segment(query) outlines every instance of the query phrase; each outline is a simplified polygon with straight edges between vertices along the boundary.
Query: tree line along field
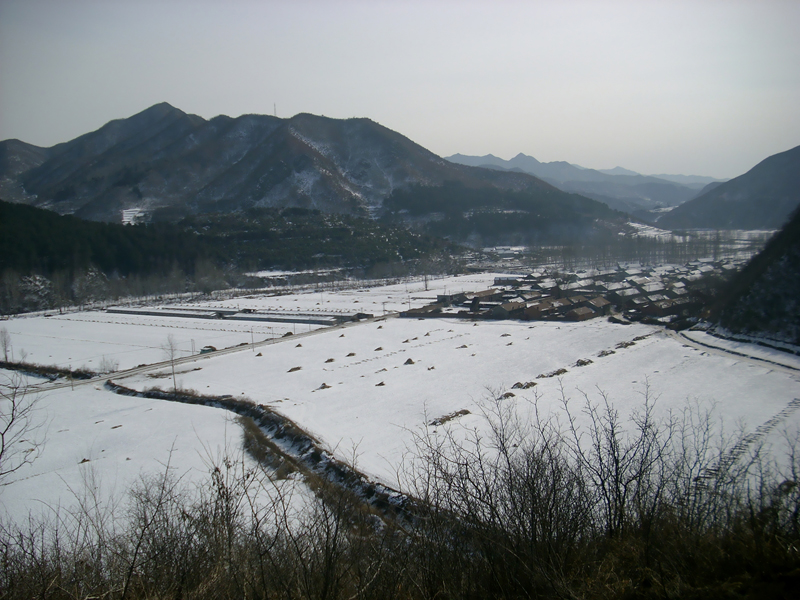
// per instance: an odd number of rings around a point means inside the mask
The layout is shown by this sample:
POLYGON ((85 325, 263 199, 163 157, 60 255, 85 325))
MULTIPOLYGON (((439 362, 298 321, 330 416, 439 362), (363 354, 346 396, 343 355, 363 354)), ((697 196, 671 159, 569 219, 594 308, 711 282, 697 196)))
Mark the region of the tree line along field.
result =
MULTIPOLYGON (((352 277, 378 277, 421 274, 449 274, 463 272, 476 253, 435 236, 445 235, 465 239, 478 247, 499 242, 534 243, 521 260, 532 265, 557 264, 569 269, 584 265, 603 268, 621 261, 682 263, 709 255, 718 258, 753 254, 765 241, 764 235, 744 242, 738 234, 664 236, 619 235, 615 227, 605 231, 587 229, 594 212, 583 219, 561 222, 548 212, 543 218, 553 227, 551 235, 516 212, 517 205, 525 206, 525 215, 532 215, 529 197, 507 193, 490 197, 499 213, 481 214, 479 227, 461 212, 455 212, 444 187, 435 200, 443 205, 445 221, 430 221, 420 233, 408 228, 396 214, 417 202, 435 203, 420 190, 392 196, 387 202, 387 215, 379 221, 343 215, 327 215, 308 209, 253 209, 237 214, 211 214, 188 217, 177 224, 157 223, 130 226, 84 221, 27 206, 0 202, 0 314, 52 309, 113 299, 195 291, 205 293, 230 287, 258 287, 261 283, 246 273, 267 269, 312 269, 343 268, 352 277), (536 230, 546 237, 534 241, 524 232, 536 230), (460 235, 447 224, 454 219, 460 223, 460 235), (483 230, 491 225, 494 233, 483 230)), ((469 192, 456 186, 453 195, 469 192)), ((485 193, 476 196, 475 202, 486 200, 485 193)), ((488 255, 489 263, 502 264, 488 255)))

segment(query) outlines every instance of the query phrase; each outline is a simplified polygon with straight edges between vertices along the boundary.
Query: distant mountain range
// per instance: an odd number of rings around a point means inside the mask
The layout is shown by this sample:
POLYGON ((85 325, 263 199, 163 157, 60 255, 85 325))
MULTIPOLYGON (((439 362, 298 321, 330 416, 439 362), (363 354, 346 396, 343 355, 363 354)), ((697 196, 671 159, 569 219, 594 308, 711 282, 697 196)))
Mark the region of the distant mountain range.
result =
POLYGON ((613 209, 623 211, 648 221, 654 221, 658 216, 651 211, 676 206, 694 197, 707 185, 721 182, 710 177, 678 175, 646 176, 621 167, 607 170, 589 169, 563 161, 545 163, 521 153, 507 161, 491 155, 481 156, 469 156, 457 154, 446 158, 454 163, 508 171, 524 172, 540 178, 565 191, 576 193, 605 203, 613 209))
POLYGON ((189 215, 240 211, 252 208, 299 208, 374 218, 389 214, 393 219, 425 225, 445 215, 444 229, 461 238, 487 220, 493 220, 492 231, 518 230, 519 239, 542 239, 521 230, 554 230, 554 218, 562 222, 559 231, 580 231, 587 236, 587 220, 605 219, 604 228, 622 217, 616 210, 667 228, 717 227, 778 228, 797 204, 800 181, 799 148, 771 157, 744 175, 726 183, 706 177, 678 175, 647 176, 619 167, 601 172, 561 161, 544 163, 521 153, 508 162, 491 155, 480 157, 456 155, 443 159, 398 133, 365 118, 334 119, 302 113, 286 120, 266 115, 220 116, 207 120, 162 102, 128 118, 111 121, 96 131, 46 149, 17 140, 0 141, 0 199, 40 207, 90 220, 120 222, 123 218, 175 222, 189 215), (604 204, 600 207, 584 203, 585 198, 604 204), (515 211, 527 214, 526 218, 513 219, 515 211), (434 204, 447 207, 445 212, 433 210, 434 204))
POLYGON ((96 131, 50 148, 41 148, 16 140, 0 141, 0 199, 24 203, 91 220, 120 222, 123 209, 137 209, 153 218, 172 221, 189 214, 232 211, 252 207, 300 207, 332 213, 374 215, 380 211, 384 199, 394 191, 414 185, 435 186, 454 181, 468 187, 522 192, 553 191, 554 187, 528 174, 467 168, 442 159, 411 140, 368 119, 337 120, 303 113, 286 120, 267 115, 221 116, 207 120, 162 103, 129 118, 112 121, 96 131))
POLYGON ((800 204, 800 145, 790 150, 768 157, 743 175, 712 187, 708 186, 700 195, 665 214, 657 221, 658 226, 669 229, 686 228, 731 229, 779 229, 800 204))

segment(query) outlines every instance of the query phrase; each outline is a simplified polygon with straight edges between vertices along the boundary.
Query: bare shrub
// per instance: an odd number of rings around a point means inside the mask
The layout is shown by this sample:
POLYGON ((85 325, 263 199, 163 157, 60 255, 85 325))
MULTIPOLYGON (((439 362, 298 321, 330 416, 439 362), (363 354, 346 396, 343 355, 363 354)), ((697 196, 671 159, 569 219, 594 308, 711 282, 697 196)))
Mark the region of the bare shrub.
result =
POLYGON ((110 374, 116 372, 119 368, 119 360, 112 358, 107 357, 103 355, 100 362, 98 366, 98 373, 103 374, 110 374))
POLYGON ((169 361, 171 366, 173 383, 173 391, 177 390, 177 387, 175 371, 175 361, 178 356, 178 344, 174 334, 168 334, 166 341, 162 346, 162 351, 167 361, 169 361))
MULTIPOLYGON (((645 587, 655 596, 697 594, 710 585, 740 586, 758 596, 756 581, 770 573, 789 573, 800 566, 798 524, 798 467, 796 434, 787 436, 788 469, 780 468, 760 441, 739 431, 729 435, 714 421, 712 412, 695 405, 656 418, 656 399, 647 385, 638 410, 622 416, 603 392, 595 400, 583 393, 576 405, 562 390, 563 421, 541 416, 535 399, 532 419, 525 419, 497 393, 483 404, 486 433, 451 426, 435 431, 427 428, 418 434, 406 484, 428 506, 413 548, 421 554, 412 562, 417 583, 424 597, 445 596, 464 585, 478 597, 617 597, 645 587), (458 579, 431 569, 457 564, 458 579)), ((774 588, 788 591, 789 582, 774 588)))
POLYGON ((658 417, 655 395, 645 386, 638 411, 621 415, 607 396, 582 394, 573 401, 562 391, 563 410, 552 415, 539 413, 544 404, 537 395, 525 406, 502 400, 497 392, 480 403, 477 418, 429 424, 419 431, 400 482, 410 495, 375 504, 334 476, 286 458, 253 419, 242 419, 248 451, 259 465, 237 453, 208 454, 209 477, 196 488, 185 485, 167 462, 162 473, 142 476, 130 492, 124 513, 114 504, 104 504, 89 464, 78 507, 16 525, 0 522, 0 598, 302 598, 349 599, 709 597, 792 597, 800 562, 800 489, 800 448, 797 431, 786 431, 781 447, 786 459, 778 463, 756 435, 722 431, 711 412, 696 405, 658 417))
POLYGON ((42 451, 44 443, 44 416, 37 411, 38 397, 29 389, 24 376, 18 373, 7 375, 0 373, 0 482, 24 466, 34 461, 42 451))

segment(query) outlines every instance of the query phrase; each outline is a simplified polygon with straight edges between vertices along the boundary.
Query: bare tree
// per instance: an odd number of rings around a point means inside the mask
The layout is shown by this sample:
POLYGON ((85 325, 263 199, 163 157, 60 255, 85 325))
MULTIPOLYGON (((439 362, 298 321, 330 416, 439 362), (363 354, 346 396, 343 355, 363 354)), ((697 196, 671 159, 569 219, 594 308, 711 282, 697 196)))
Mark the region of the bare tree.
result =
POLYGON ((568 424, 569 445, 576 464, 589 486, 600 514, 597 519, 602 522, 607 536, 612 537, 622 534, 624 528, 633 524, 644 528, 663 508, 667 464, 671 456, 669 451, 676 423, 668 419, 657 420, 654 416, 654 400, 647 383, 641 408, 633 412, 626 423, 604 392, 599 392, 602 401, 594 404, 584 392, 583 413, 587 419, 585 441, 562 388, 562 401, 568 424))
POLYGON ((175 360, 178 354, 178 347, 177 342, 173 334, 169 334, 166 342, 162 347, 164 354, 171 364, 173 383, 173 391, 177 390, 175 370, 175 360))
POLYGON ((3 353, 5 362, 8 362, 8 356, 12 346, 11 343, 11 338, 8 331, 5 327, 0 330, 0 348, 2 348, 3 353))
POLYGON ((31 394, 23 376, 16 373, 10 376, 0 375, 0 482, 26 464, 31 463, 40 454, 44 441, 39 434, 43 424, 36 412, 37 397, 31 394))

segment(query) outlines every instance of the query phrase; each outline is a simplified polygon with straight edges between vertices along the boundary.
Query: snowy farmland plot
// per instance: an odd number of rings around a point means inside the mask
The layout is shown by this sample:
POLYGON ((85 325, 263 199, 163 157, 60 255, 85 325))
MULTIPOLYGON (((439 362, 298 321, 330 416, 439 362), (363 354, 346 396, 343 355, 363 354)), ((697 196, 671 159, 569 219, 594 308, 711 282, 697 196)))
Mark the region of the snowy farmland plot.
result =
POLYGON ((39 455, 31 465, 16 472, 0 488, 0 499, 7 514, 17 519, 23 518, 30 512, 35 515, 52 516, 57 512, 74 507, 87 491, 99 495, 108 508, 120 505, 128 488, 142 475, 162 473, 168 468, 188 486, 198 483, 207 475, 210 465, 227 451, 231 452, 241 444, 239 427, 224 410, 119 396, 90 384, 38 394, 37 406, 37 428, 25 441, 31 447, 38 446, 39 455))
MULTIPOLYGON (((331 326, 296 323, 254 322, 96 312, 13 319, 6 322, 15 353, 24 348, 30 362, 91 367, 107 356, 119 361, 120 372, 111 376, 116 383, 140 391, 156 386, 172 389, 171 365, 164 363, 163 342, 171 333, 180 345, 174 383, 201 394, 249 399, 293 420, 333 455, 356 466, 369 477, 396 488, 420 434, 444 435, 445 430, 486 432, 487 424, 482 414, 496 397, 524 420, 533 418, 534 411, 566 422, 565 403, 579 425, 585 421, 585 403, 607 399, 624 418, 643 407, 646 398, 655 404, 656 415, 677 414, 689 405, 712 410, 727 431, 749 431, 781 452, 784 436, 797 436, 800 422, 800 361, 799 357, 740 342, 725 343, 699 331, 685 337, 656 326, 638 324, 620 325, 599 317, 582 323, 397 317, 390 313, 427 304, 442 292, 477 291, 492 285, 494 273, 370 288, 244 297, 183 307, 195 310, 245 309, 302 315, 371 314, 373 318, 331 326), (209 345, 233 350, 200 355, 199 348, 209 345), (123 370, 145 363, 154 366, 128 373, 123 370)), ((206 472, 208 451, 242 443, 240 427, 225 410, 116 395, 96 381, 71 387, 63 382, 38 384, 39 408, 48 425, 40 457, 2 482, 0 500, 12 519, 23 518, 29 508, 67 504, 91 467, 93 475, 115 490, 126 490, 141 472, 159 471, 165 463, 190 481, 206 472)))
POLYGON ((190 356, 209 344, 221 348, 251 343, 251 338, 258 341, 282 335, 293 328, 282 324, 225 322, 203 319, 120 314, 92 311, 42 317, 34 317, 13 319, 4 324, 12 338, 15 357, 25 356, 26 362, 69 368, 84 368, 97 371, 104 359, 123 371, 141 364, 151 364, 166 360, 165 348, 168 336, 172 335, 176 345, 178 357, 190 356))

